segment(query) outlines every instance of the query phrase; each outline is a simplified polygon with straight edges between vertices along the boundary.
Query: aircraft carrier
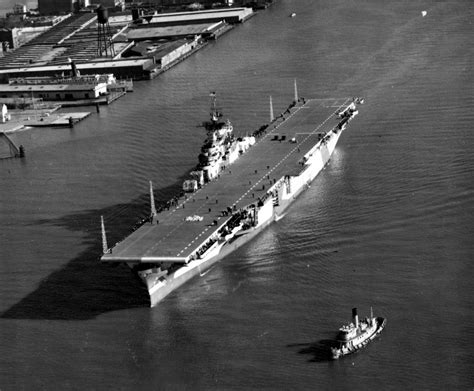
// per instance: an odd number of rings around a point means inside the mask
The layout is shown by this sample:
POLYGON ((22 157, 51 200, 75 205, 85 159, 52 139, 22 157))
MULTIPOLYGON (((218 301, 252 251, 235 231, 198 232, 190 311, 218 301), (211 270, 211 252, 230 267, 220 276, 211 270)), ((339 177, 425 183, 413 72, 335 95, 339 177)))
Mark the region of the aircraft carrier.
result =
POLYGON ((157 213, 155 208, 151 181, 150 188, 151 215, 149 220, 122 241, 109 248, 107 244, 105 226, 102 218, 102 236, 104 253, 100 260, 105 263, 126 263, 145 283, 149 293, 151 306, 155 305, 167 295, 194 276, 199 275, 216 262, 257 235, 264 227, 283 217, 287 208, 300 193, 307 188, 329 160, 343 131, 358 112, 357 107, 364 99, 358 98, 306 99, 297 97, 295 84, 295 99, 285 112, 274 118, 271 108, 272 121, 250 137, 235 139, 228 136, 232 129, 230 123, 218 122, 216 111, 210 113, 214 118, 208 125, 208 146, 205 152, 214 151, 219 158, 218 170, 211 170, 209 153, 200 170, 187 191, 170 203, 168 208, 157 213), (237 151, 232 159, 229 149, 237 151), (226 144, 226 149, 219 153, 226 144))

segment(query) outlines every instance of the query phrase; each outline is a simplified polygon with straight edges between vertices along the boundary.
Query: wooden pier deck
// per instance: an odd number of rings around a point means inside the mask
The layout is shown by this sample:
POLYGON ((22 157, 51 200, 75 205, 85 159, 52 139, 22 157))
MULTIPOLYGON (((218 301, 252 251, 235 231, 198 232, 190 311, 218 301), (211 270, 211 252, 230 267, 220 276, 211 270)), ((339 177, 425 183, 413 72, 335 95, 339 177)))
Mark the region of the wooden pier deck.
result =
POLYGON ((72 123, 74 124, 81 121, 86 118, 92 113, 88 112, 71 112, 69 113, 64 113, 54 114, 47 116, 37 117, 28 119, 24 121, 24 126, 39 127, 61 127, 70 126, 70 118, 72 118, 72 123))
POLYGON ((89 116, 92 112, 78 112, 62 113, 36 112, 29 110, 30 111, 13 112, 12 115, 13 119, 5 123, 0 124, 0 133, 12 133, 23 129, 26 127, 70 127, 70 118, 72 118, 73 125, 81 121, 89 116))

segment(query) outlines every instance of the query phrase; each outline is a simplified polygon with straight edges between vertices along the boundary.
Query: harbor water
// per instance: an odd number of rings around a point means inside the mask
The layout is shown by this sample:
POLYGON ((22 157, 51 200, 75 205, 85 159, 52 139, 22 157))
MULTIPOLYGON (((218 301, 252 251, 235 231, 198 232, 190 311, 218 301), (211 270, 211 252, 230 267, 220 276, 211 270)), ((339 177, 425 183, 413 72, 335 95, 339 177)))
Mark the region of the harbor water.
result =
POLYGON ((282 390, 473 389, 474 354, 470 343, 474 336, 474 270, 471 263, 474 252, 474 196, 473 71, 474 47, 472 43, 474 3, 469 1, 415 1, 279 0, 270 7, 152 81, 135 83, 134 92, 93 114, 73 128, 30 129, 10 134, 12 141, 26 148, 26 159, 0 159, 0 390, 151 390, 282 390), (148 181, 153 180, 156 200, 166 201, 179 192, 182 178, 195 166, 205 130, 199 125, 208 118, 209 91, 217 91, 219 105, 239 136, 253 131, 269 120, 269 95, 276 113, 285 109, 292 100, 295 77, 300 96, 311 98, 363 96, 366 102, 341 137, 328 166, 290 208, 286 216, 263 231, 255 239, 173 293, 153 309, 148 308, 146 292, 126 266, 109 267, 98 263, 101 252, 100 218, 103 214, 110 244, 120 241, 137 221, 149 214, 148 181), (387 325, 381 336, 358 353, 331 362, 324 353, 328 342, 357 306, 361 317, 369 316, 372 305, 375 316, 387 317, 387 325))

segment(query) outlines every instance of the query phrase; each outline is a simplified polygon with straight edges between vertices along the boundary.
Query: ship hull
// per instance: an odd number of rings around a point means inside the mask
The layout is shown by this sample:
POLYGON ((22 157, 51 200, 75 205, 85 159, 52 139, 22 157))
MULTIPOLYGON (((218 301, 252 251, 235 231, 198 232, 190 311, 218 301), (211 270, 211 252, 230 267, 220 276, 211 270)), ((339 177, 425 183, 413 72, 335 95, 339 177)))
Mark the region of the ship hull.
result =
POLYGON ((266 216, 257 226, 239 233, 223 243, 219 243, 201 259, 196 259, 181 267, 158 282, 154 273, 149 273, 142 279, 147 286, 149 294, 151 307, 155 306, 169 294, 194 277, 200 275, 208 269, 214 264, 252 239, 262 231, 267 226, 283 217, 286 210, 303 191, 308 188, 310 184, 323 169, 330 159, 340 137, 342 130, 332 131, 325 143, 317 146, 311 154, 309 164, 306 164, 300 173, 292 178, 291 191, 278 199, 278 205, 273 207, 271 213, 266 216))
POLYGON ((230 242, 226 242, 218 245, 216 251, 205 258, 192 261, 187 264, 168 276, 165 281, 155 284, 150 284, 150 280, 153 279, 153 274, 148 275, 144 281, 147 286, 150 300, 150 306, 152 307, 156 305, 168 295, 194 277, 203 275, 210 267, 249 241, 261 232, 264 228, 270 224, 270 220, 268 223, 237 237, 230 242))

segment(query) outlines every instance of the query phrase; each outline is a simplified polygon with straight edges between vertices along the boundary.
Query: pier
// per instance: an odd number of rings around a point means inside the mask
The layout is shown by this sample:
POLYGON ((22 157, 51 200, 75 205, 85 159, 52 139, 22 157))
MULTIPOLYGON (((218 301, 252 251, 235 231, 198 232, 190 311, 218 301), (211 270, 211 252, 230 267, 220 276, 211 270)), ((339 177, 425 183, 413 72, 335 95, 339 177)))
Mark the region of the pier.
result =
POLYGON ((91 114, 90 112, 52 113, 48 111, 35 112, 34 110, 27 110, 23 111, 11 112, 13 118, 8 122, 0 124, 0 132, 5 134, 10 133, 24 129, 26 127, 70 127, 83 120, 91 114))
POLYGON ((24 126, 35 127, 65 127, 73 125, 79 122, 88 117, 92 113, 88 112, 72 112, 70 113, 53 114, 51 115, 28 119, 24 121, 24 126))

